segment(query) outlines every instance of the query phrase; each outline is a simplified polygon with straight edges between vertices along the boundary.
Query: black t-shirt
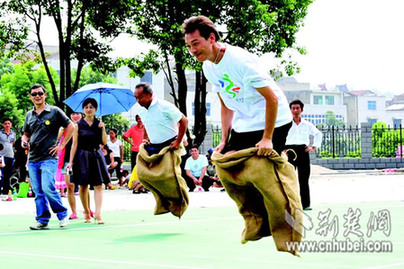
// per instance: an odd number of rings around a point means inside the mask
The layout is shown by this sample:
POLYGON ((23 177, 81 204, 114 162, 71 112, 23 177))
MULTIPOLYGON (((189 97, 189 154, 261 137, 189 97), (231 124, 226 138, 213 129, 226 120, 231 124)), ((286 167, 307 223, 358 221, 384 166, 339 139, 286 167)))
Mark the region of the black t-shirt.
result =
POLYGON ((51 148, 57 146, 57 139, 60 127, 66 128, 71 122, 70 120, 60 108, 46 104, 44 110, 38 115, 34 109, 27 112, 23 128, 23 132, 27 133, 30 138, 29 143, 30 143, 29 160, 31 162, 43 161, 49 159, 57 159, 57 153, 52 157, 49 153, 51 148))

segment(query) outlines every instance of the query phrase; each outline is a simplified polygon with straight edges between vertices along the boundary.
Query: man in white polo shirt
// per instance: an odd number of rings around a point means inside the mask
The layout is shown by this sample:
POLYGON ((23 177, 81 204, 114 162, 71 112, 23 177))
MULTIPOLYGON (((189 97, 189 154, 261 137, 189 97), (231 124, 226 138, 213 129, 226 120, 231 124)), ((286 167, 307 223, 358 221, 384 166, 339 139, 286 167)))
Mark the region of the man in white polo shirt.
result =
POLYGON ((180 147, 188 122, 187 118, 172 104, 166 101, 155 98, 150 84, 146 83, 139 83, 135 89, 135 95, 137 102, 140 106, 138 113, 145 127, 143 143, 140 146, 139 153, 137 157, 137 175, 141 183, 152 192, 156 200, 155 215, 171 212, 174 215, 180 217, 185 211, 188 205, 189 200, 186 188, 186 183, 181 174, 180 164, 181 162, 181 151, 180 147))
POLYGON ((186 117, 179 111, 179 109, 169 102, 154 97, 150 83, 141 83, 135 86, 135 97, 138 103, 141 107, 138 113, 145 127, 144 137, 146 146, 145 147, 149 154, 158 153, 163 148, 169 145, 171 149, 178 149, 180 146, 187 127, 188 121, 186 117))

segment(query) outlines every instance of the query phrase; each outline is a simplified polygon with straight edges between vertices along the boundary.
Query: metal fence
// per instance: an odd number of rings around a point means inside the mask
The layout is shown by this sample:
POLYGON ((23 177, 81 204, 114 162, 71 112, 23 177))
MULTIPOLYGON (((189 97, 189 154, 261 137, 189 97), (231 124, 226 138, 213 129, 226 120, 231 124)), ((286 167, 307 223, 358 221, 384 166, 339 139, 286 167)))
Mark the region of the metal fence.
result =
POLYGON ((403 131, 401 123, 399 126, 390 127, 386 127, 372 128, 372 158, 403 158, 404 153, 403 140, 403 131))
MULTIPOLYGON (((354 127, 340 127, 331 126, 327 127, 320 127, 319 129, 323 134, 322 146, 315 152, 317 158, 321 159, 330 158, 361 158, 362 153, 361 130, 358 126, 354 127)), ((401 125, 399 126, 380 128, 373 128, 371 132, 372 146, 372 158, 404 158, 403 130, 401 125)), ((212 128, 212 139, 213 147, 215 147, 221 142, 221 131, 220 127, 216 126, 212 128)))
POLYGON ((316 152, 316 158, 361 158, 361 143, 360 128, 356 127, 350 127, 348 128, 344 127, 327 126, 318 129, 323 133, 323 138, 321 146, 316 152))

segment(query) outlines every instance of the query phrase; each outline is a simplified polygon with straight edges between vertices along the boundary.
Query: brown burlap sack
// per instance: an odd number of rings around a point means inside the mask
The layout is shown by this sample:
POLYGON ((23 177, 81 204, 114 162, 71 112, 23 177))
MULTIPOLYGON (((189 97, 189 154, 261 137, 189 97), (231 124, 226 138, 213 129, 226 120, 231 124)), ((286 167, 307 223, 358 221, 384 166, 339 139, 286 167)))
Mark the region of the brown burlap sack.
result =
POLYGON ((140 144, 139 153, 137 157, 137 175, 140 182, 153 193, 156 201, 156 205, 154 213, 156 215, 170 212, 180 218, 187 208, 189 201, 187 190, 187 185, 184 179, 182 178, 180 165, 181 159, 180 155, 181 151, 180 149, 174 150, 170 150, 168 146, 164 148, 157 154, 149 155, 145 149, 143 144, 140 144))
POLYGON ((286 251, 298 256, 297 250, 288 249, 285 242, 300 242, 301 240, 303 215, 298 187, 298 180, 293 166, 287 162, 287 155, 280 156, 274 151, 267 157, 257 155, 257 148, 249 148, 226 155, 214 152, 211 159, 216 163, 217 173, 226 190, 229 195, 236 203, 240 213, 243 217, 245 221, 245 227, 242 236, 242 243, 252 240, 257 240, 261 238, 272 234, 276 246, 279 251, 286 251))

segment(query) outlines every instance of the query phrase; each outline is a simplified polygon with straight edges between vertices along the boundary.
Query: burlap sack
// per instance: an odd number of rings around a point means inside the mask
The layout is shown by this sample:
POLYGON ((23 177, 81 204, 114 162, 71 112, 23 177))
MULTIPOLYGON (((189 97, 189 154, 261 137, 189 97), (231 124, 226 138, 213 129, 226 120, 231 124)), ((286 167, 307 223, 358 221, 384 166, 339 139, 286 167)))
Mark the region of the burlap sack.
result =
POLYGON ((263 237, 272 235, 278 250, 290 252, 295 255, 298 255, 297 250, 289 250, 286 245, 286 242, 301 242, 303 216, 300 198, 298 190, 298 180, 293 166, 287 162, 287 158, 285 154, 281 157, 274 150, 269 157, 257 156, 257 148, 249 148, 226 155, 214 152, 211 159, 216 163, 217 173, 225 188, 230 197, 236 202, 240 213, 243 217, 245 221, 245 228, 242 234, 242 243, 252 240, 258 240, 263 237))
POLYGON ((144 144, 140 144, 139 153, 137 157, 137 177, 142 184, 153 193, 156 201, 156 205, 154 213, 156 215, 170 212, 180 218, 187 208, 189 201, 187 190, 187 185, 184 179, 182 178, 180 165, 181 161, 181 148, 174 151, 170 150, 168 146, 162 149, 158 154, 154 154, 150 156, 144 148, 144 144))

